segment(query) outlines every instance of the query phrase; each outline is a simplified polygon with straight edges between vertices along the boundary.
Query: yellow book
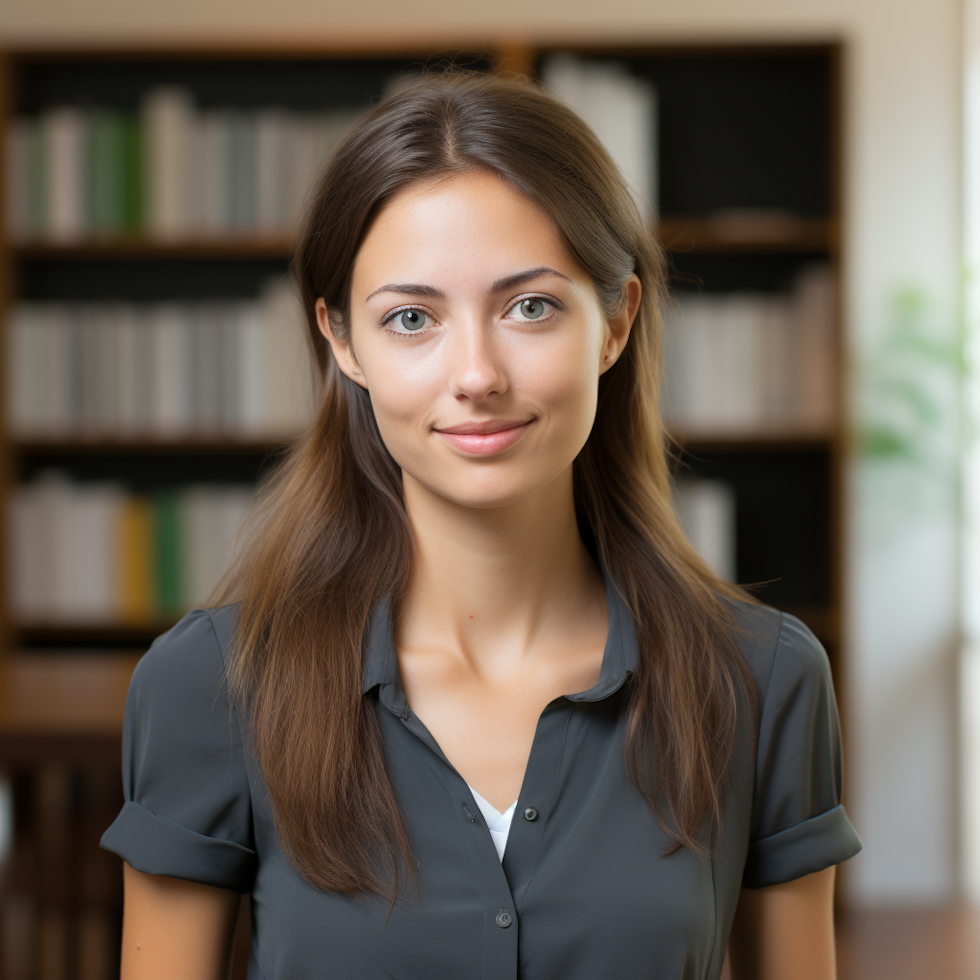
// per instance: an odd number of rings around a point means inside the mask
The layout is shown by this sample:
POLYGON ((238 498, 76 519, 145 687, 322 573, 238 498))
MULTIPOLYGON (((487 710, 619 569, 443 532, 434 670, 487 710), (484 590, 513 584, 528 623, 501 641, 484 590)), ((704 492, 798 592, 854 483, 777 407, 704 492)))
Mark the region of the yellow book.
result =
POLYGON ((153 571, 155 564, 153 541, 152 514, 150 503, 146 498, 131 495, 123 506, 121 515, 122 527, 120 537, 121 553, 120 560, 121 580, 122 618, 129 622, 144 622, 150 620, 155 612, 153 571))

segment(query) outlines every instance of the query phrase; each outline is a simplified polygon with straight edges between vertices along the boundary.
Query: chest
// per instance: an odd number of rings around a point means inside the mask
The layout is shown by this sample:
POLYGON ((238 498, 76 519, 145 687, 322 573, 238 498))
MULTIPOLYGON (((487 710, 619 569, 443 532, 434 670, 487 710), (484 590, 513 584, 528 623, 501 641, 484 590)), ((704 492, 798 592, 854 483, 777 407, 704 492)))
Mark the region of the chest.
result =
POLYGON ((505 810, 520 794, 539 719, 550 704, 563 695, 588 689, 597 681, 601 665, 601 645, 593 657, 587 651, 569 662, 534 671, 514 671, 498 677, 480 677, 475 672, 409 655, 398 658, 408 705, 457 773, 500 811, 505 810))
POLYGON ((295 875, 277 847, 270 814, 257 812, 256 835, 261 857, 253 897, 256 953, 263 977, 355 976, 364 980, 437 976, 483 980, 616 980, 626 977, 714 980, 720 973, 728 915, 738 898, 740 859, 716 862, 684 850, 664 857, 667 839, 644 800, 630 784, 623 762, 624 713, 619 695, 588 705, 561 699, 540 714, 503 863, 465 783, 416 716, 377 707, 392 784, 405 819, 418 867, 418 891, 406 885, 405 901, 389 913, 386 901, 357 902, 311 889, 295 875), (316 935, 316 944, 301 940, 316 935))

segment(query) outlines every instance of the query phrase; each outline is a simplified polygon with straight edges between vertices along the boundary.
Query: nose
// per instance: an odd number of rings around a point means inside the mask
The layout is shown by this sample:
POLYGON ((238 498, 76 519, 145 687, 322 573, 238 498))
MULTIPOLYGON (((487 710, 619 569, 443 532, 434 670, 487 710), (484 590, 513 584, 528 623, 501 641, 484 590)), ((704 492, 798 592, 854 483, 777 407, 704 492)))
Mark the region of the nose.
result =
POLYGON ((450 389, 454 397, 476 401, 483 400, 494 394, 503 394, 507 388, 506 371, 502 352, 494 339, 492 326, 474 318, 465 320, 454 332, 449 355, 449 377, 450 389))

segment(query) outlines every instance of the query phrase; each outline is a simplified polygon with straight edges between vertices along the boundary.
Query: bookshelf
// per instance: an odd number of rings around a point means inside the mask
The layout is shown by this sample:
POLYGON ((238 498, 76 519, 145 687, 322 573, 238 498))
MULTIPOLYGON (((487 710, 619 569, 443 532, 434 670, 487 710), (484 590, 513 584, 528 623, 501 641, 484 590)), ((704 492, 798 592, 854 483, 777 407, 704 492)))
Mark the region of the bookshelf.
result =
MULTIPOLYGON (((585 61, 613 62, 657 92, 658 235, 668 251, 677 296, 720 311, 729 297, 750 292, 756 303, 783 310, 780 330, 793 332, 793 317, 780 306, 806 269, 820 268, 833 289, 825 296, 820 413, 747 415, 735 426, 721 405, 718 417, 673 421, 678 474, 728 488, 734 502, 735 570, 741 583, 760 583, 761 598, 800 616, 825 643, 838 678, 842 652, 842 409, 839 283, 841 262, 839 47, 832 45, 541 44, 535 37, 512 38, 444 46, 360 44, 180 49, 16 50, 0 54, 0 127, 4 132, 62 106, 101 113, 120 133, 140 117, 148 93, 167 88, 160 119, 183 113, 220 136, 254 124, 310 142, 336 119, 378 99, 392 77, 449 59, 474 68, 529 75, 542 72, 551 57, 568 53, 585 61), (174 88, 193 96, 192 109, 171 96, 174 88)), ((10 328, 24 305, 88 304, 86 310, 124 307, 141 318, 148 309, 179 303, 192 319, 220 303, 260 303, 262 284, 285 277, 294 235, 283 205, 264 227, 241 200, 218 221, 200 201, 175 224, 144 205, 135 217, 118 202, 100 227, 14 228, 9 207, 0 225, 1 406, 10 405, 10 328)), ((78 720, 75 747, 40 701, 0 725, 0 767, 11 773, 21 829, 47 797, 60 799, 51 820, 97 824, 119 795, 115 782, 93 774, 96 760, 117 765, 122 677, 149 642, 175 620, 182 609, 131 616, 22 615, 13 605, 9 563, 0 572, 0 707, 23 678, 69 678, 80 670, 106 691, 99 727, 89 716, 78 720)), ((138 496, 190 486, 251 486, 274 464, 290 433, 203 425, 123 427, 80 425, 19 430, 6 408, 0 416, 0 496, 6 509, 21 489, 53 470, 82 485, 115 484, 138 496)), ((6 881, 18 902, 0 905, 4 934, 31 936, 27 948, 0 948, 0 974, 13 977, 34 975, 26 964, 46 935, 61 952, 47 976, 111 975, 112 956, 89 948, 114 941, 119 893, 106 884, 96 902, 102 914, 81 927, 72 919, 85 898, 70 881, 38 893, 24 869, 45 864, 43 836, 27 834, 23 859, 13 860, 6 881)), ((48 121, 65 140, 77 122, 48 121)), ((12 547, 8 521, 0 527, 4 553, 12 547)), ((8 152, 4 182, 18 164, 8 152)))

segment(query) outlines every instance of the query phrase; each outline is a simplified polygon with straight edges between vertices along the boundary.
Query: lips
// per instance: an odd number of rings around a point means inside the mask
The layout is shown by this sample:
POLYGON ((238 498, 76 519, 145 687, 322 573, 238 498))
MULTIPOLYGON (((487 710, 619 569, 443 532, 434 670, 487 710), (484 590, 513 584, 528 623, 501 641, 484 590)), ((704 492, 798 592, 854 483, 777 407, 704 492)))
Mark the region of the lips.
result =
POLYGON ((481 422, 473 422, 437 429, 441 432, 452 434, 474 434, 485 435, 519 427, 530 421, 525 419, 517 420, 491 419, 481 422))
POLYGON ((527 421, 509 420, 490 420, 480 423, 467 423, 449 428, 435 430, 444 440, 468 455, 486 456, 498 453, 517 443, 524 435, 533 423, 533 418, 527 421))

